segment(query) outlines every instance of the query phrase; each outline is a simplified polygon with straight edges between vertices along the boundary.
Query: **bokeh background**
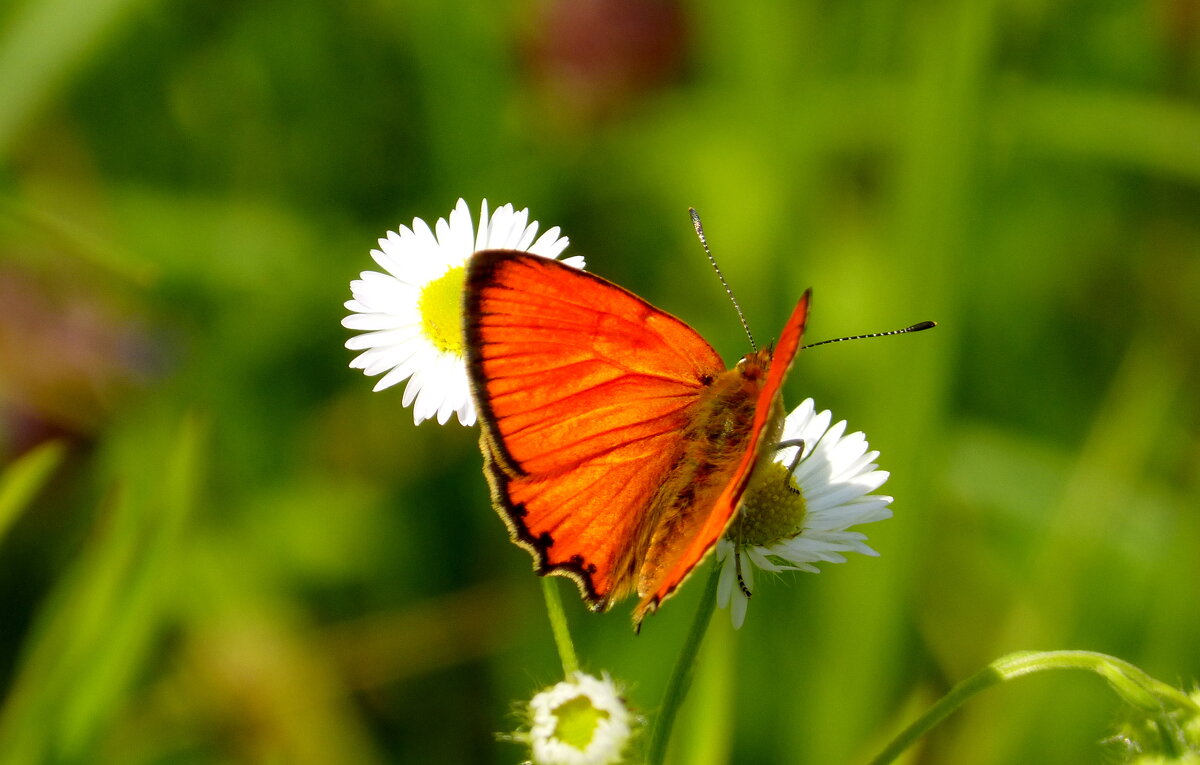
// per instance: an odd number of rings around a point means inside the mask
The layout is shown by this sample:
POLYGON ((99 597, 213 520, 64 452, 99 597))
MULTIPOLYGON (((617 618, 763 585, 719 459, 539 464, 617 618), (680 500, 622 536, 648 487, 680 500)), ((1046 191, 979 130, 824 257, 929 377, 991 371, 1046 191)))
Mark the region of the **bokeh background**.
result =
MULTIPOLYGON (((827 566, 822 574, 762 578, 745 627, 735 634, 719 611, 675 739, 675 763, 860 763, 953 683, 1013 649, 1081 648, 1114 653, 1187 688, 1199 676, 1200 414, 1200 4, 1195 0, 1009 0, 690 2, 619 0, 259 2, 112 0, 8 0, 0 12, 0 763, 513 763, 525 752, 494 734, 516 728, 515 703, 561 676, 536 578, 489 505, 473 429, 413 424, 398 387, 379 394, 348 363, 342 304, 378 237, 399 224, 446 215, 458 197, 530 207, 534 219, 563 228, 591 268, 690 322, 731 361, 747 350, 738 322, 695 241, 686 211, 693 204, 760 341, 776 332, 804 287, 815 288, 812 340, 938 319, 934 333, 821 348, 802 355, 785 392, 792 405, 810 394, 880 448, 897 517, 866 530, 882 557, 827 566)), ((913 763, 1094 762, 1121 752, 1103 741, 1125 713, 1101 680, 1054 673, 989 691, 923 741, 913 763)), ((626 603, 606 615, 589 614, 559 580, 584 665, 623 680, 631 704, 651 716, 698 599, 694 581, 633 636, 626 603)))

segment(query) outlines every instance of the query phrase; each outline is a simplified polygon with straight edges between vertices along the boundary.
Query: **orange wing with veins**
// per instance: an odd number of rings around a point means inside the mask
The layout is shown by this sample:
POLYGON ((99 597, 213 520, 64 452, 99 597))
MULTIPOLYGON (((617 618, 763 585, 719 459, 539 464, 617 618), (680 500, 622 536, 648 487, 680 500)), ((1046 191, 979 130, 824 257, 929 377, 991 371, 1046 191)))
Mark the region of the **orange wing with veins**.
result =
POLYGON ((627 291, 600 278, 549 259, 512 251, 483 251, 472 256, 468 272, 465 305, 468 366, 483 429, 481 444, 494 501, 516 542, 532 553, 537 573, 570 575, 591 607, 602 610, 635 586, 640 561, 639 536, 650 522, 646 515, 665 477, 675 470, 683 447, 680 434, 693 419, 700 395, 725 368, 719 356, 693 329, 627 291))
POLYGON ((483 429, 481 444, 494 502, 515 541, 533 554, 537 573, 570 575, 592 608, 603 609, 634 588, 642 599, 634 613, 635 626, 675 590, 715 544, 735 512, 758 464, 767 458, 782 419, 781 385, 800 346, 811 296, 806 292, 795 308, 774 351, 767 348, 747 356, 736 368, 726 371, 716 353, 693 329, 614 284, 551 260, 510 250, 475 253, 469 267, 465 303, 468 367, 483 429))

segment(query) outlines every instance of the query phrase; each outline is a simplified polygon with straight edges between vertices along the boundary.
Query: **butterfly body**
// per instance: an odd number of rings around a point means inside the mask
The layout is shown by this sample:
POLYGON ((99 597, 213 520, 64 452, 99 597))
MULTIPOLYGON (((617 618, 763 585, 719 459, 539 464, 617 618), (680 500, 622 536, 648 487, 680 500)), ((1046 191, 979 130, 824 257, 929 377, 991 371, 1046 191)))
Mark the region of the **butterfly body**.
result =
POLYGON ((464 309, 468 368, 482 427, 481 445, 493 500, 514 541, 531 551, 538 573, 573 577, 589 605, 601 611, 631 591, 639 595, 635 626, 669 596, 712 548, 732 517, 757 465, 776 439, 782 418, 780 384, 799 346, 808 304, 807 294, 800 300, 775 350, 757 350, 731 370, 693 329, 627 291, 596 276, 528 253, 495 250, 476 253, 469 264, 464 309))
POLYGON ((681 448, 672 468, 667 472, 643 523, 645 541, 635 548, 641 553, 638 563, 636 594, 645 600, 634 613, 638 622, 677 586, 676 581, 660 595, 656 595, 674 574, 671 564, 685 558, 689 546, 701 533, 711 511, 737 474, 744 456, 752 448, 763 454, 776 441, 783 417, 782 405, 778 404, 757 444, 753 443, 755 434, 750 427, 771 360, 770 349, 747 355, 735 368, 722 372, 700 395, 679 440, 681 448))

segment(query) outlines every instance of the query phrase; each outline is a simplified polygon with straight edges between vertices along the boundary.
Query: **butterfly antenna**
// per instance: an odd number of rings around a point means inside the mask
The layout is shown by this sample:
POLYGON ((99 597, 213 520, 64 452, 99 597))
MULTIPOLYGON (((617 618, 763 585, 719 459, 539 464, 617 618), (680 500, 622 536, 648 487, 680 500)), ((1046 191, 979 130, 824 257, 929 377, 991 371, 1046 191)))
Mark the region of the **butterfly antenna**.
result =
POLYGON ((693 207, 689 209, 695 231, 709 260, 737 313, 740 321, 746 333, 753 351, 757 351, 756 344, 744 315, 734 295, 710 250, 698 213, 693 207))
POLYGON ((805 345, 802 347, 805 349, 831 343, 895 335, 910 333, 926 330, 937 326, 936 322, 932 321, 924 321, 905 328, 891 331, 836 338, 805 345))

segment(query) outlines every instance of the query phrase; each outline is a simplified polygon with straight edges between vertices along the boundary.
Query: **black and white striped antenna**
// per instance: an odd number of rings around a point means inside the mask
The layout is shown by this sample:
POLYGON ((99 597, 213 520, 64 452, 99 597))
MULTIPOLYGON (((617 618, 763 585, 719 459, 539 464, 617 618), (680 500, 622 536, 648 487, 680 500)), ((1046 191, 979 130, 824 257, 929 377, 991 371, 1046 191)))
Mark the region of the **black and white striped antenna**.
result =
POLYGON ((756 352, 757 347, 746 319, 733 293, 712 254, 703 229, 699 215, 695 208, 688 208, 690 213, 695 231, 710 262, 729 298, 748 337, 752 350, 756 352))
POLYGON ((806 349, 821 345, 839 342, 903 334, 926 330, 937 326, 936 322, 932 321, 923 321, 905 328, 890 331, 835 338, 804 345, 803 348, 806 349))
MULTIPOLYGON (((736 298, 711 252, 699 215, 695 208, 689 208, 689 212, 692 219, 694 229, 707 256, 730 300, 746 333, 753 351, 757 351, 757 347, 747 321, 736 298)), ((904 328, 890 331, 835 338, 804 345, 804 349, 833 343, 911 333, 926 330, 937 326, 935 321, 924 321, 904 328)))

